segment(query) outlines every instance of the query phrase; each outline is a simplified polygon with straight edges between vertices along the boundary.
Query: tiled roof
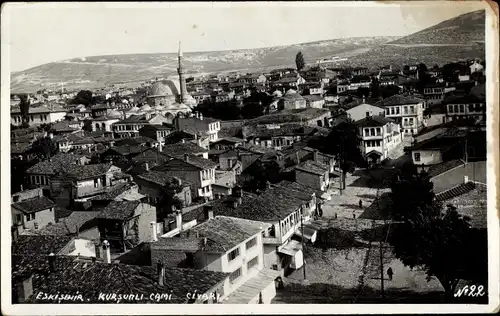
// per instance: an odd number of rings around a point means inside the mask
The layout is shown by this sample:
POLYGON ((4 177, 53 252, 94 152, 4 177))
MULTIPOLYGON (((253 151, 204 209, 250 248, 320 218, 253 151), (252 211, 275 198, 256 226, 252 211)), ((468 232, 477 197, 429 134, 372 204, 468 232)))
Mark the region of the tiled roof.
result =
POLYGON ((417 104, 424 101, 424 100, 411 95, 395 95, 388 98, 384 99, 380 101, 375 104, 377 106, 391 106, 398 105, 413 104, 417 104))
POLYGON ((150 246, 152 250, 161 250, 180 251, 184 251, 195 252, 202 249, 204 245, 203 242, 203 238, 192 236, 188 237, 181 237, 163 238, 159 238, 157 242, 151 242, 150 246))
POLYGON ((284 136, 305 136, 313 134, 317 131, 314 127, 308 126, 304 126, 298 127, 296 126, 286 125, 277 129, 257 128, 251 136, 261 138, 268 138, 284 136))
POLYGON ((141 203, 138 201, 112 201, 98 214, 97 218, 101 219, 124 220, 128 219, 134 216, 135 210, 139 205, 141 203))
POLYGON ((303 109, 284 110, 274 113, 261 116, 248 121, 244 125, 263 124, 287 123, 294 122, 301 122, 301 120, 309 120, 321 116, 330 112, 328 109, 318 108, 307 108, 303 109))
POLYGON ((120 146, 115 146, 107 150, 106 152, 113 152, 123 156, 138 154, 143 150, 143 147, 142 147, 138 145, 122 145, 120 146))
POLYGON ((56 206, 56 203, 44 196, 41 197, 36 197, 28 199, 12 204, 13 207, 23 212, 28 214, 31 213, 35 213, 39 211, 45 210, 56 206))
POLYGON ((394 120, 380 116, 376 115, 374 116, 366 117, 356 122, 356 124, 360 127, 368 127, 379 126, 383 126, 389 123, 393 123, 395 121, 394 120))
POLYGON ((458 139, 449 137, 445 137, 442 135, 439 136, 424 140, 411 146, 411 150, 436 150, 445 151, 452 147, 456 145, 459 141, 458 139))
POLYGON ((307 101, 310 101, 311 102, 324 100, 324 98, 322 96, 318 95, 306 95, 302 97, 307 101))
POLYGON ((191 232, 198 233, 199 237, 207 237, 208 241, 204 249, 210 252, 225 252, 233 248, 253 236, 260 233, 267 225, 261 222, 223 216, 216 216, 216 217, 205 222, 190 229, 191 232))
MULTIPOLYGON (((161 186, 163 186, 167 184, 172 182, 176 177, 172 174, 168 172, 162 171, 153 170, 146 173, 136 176, 140 179, 157 184, 161 186)), ((183 187, 187 185, 189 185, 186 181, 182 180, 182 185, 183 187)))
POLYGON ((111 187, 104 193, 91 198, 91 200, 113 200, 118 196, 123 193, 135 186, 136 184, 132 182, 128 182, 124 183, 119 183, 111 187))
POLYGON ((136 136, 138 137, 126 138, 122 138, 115 141, 114 145, 117 147, 126 145, 131 146, 138 146, 142 144, 154 143, 158 141, 151 138, 144 136, 136 136))
POLYGON ((479 97, 473 94, 468 94, 466 95, 449 97, 442 101, 442 104, 463 104, 478 103, 482 103, 486 102, 484 97, 479 97))
POLYGON ((51 253, 57 254, 60 251, 69 243, 72 238, 68 236, 42 235, 19 235, 16 241, 12 243, 11 254, 16 255, 25 256, 23 255, 32 256, 47 255, 51 253))
POLYGON ((298 165, 295 169, 298 170, 319 175, 323 175, 329 171, 329 170, 328 166, 324 165, 324 164, 313 161, 308 160, 298 165))
POLYGON ((99 293, 134 294, 142 295, 147 299, 134 302, 128 301, 121 301, 121 303, 158 303, 162 304, 175 303, 187 303, 187 293, 204 293, 225 280, 228 274, 203 270, 184 269, 165 267, 164 286, 159 285, 155 267, 118 264, 90 263, 81 261, 75 263, 70 267, 50 274, 39 287, 37 291, 68 293, 74 293, 78 291, 83 297, 87 298, 89 303, 103 303, 97 300, 99 293), (172 294, 172 299, 156 302, 147 300, 153 293, 161 293, 172 294))
POLYGON ((475 189, 476 186, 474 182, 466 182, 468 183, 463 183, 456 186, 448 190, 436 194, 436 200, 439 201, 445 201, 464 194, 469 192, 474 189, 475 189))
POLYGON ((309 187, 296 182, 292 182, 284 180, 275 185, 274 188, 276 190, 280 190, 284 193, 287 194, 287 193, 293 197, 296 197, 305 201, 310 201, 312 197, 312 196, 316 191, 313 189, 309 187))
POLYGON ((62 219, 57 223, 46 226, 35 233, 42 235, 69 235, 76 234, 77 230, 82 231, 86 229, 94 226, 95 222, 94 220, 100 212, 98 211, 74 211, 68 216, 62 219))
POLYGON ((55 172, 60 170, 64 167, 74 164, 84 156, 80 155, 77 155, 69 153, 59 153, 48 160, 44 160, 29 168, 25 173, 46 174, 55 174, 55 172))
POLYGON ((29 143, 11 143, 11 147, 10 152, 12 154, 23 154, 30 151, 32 149, 32 145, 29 143))
POLYGON ((181 159, 181 157, 176 157, 171 160, 167 162, 161 167, 159 168, 166 170, 170 169, 168 168, 169 164, 174 160, 182 161, 187 164, 194 166, 201 169, 206 169, 215 168, 218 164, 214 162, 211 160, 200 157, 193 155, 188 155, 188 161, 186 161, 184 155, 181 159))
POLYGON ((112 166, 112 164, 108 163, 103 163, 99 164, 79 165, 69 165, 64 167, 63 169, 66 174, 73 179, 78 180, 82 180, 99 177, 107 173, 112 166))
POLYGON ((163 153, 175 157, 182 157, 183 154, 198 154, 207 152, 209 151, 205 149, 192 142, 181 142, 179 143, 171 144, 163 146, 163 153))
POLYGON ((431 166, 427 171, 430 177, 434 177, 447 171, 459 166, 464 165, 464 161, 460 159, 457 159, 448 161, 435 165, 431 166))

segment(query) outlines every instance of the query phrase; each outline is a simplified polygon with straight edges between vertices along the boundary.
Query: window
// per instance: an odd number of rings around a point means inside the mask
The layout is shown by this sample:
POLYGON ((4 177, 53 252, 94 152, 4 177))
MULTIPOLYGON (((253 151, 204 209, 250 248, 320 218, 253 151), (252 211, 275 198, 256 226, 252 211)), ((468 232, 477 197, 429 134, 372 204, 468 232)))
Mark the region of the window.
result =
POLYGON ((94 188, 97 188, 98 186, 98 179, 94 179, 94 188))
POLYGON ((15 196, 13 196, 13 201, 14 203, 19 201, 19 196, 17 195, 15 196))
POLYGON ((257 264, 258 266, 259 259, 257 255, 256 257, 247 262, 247 270, 249 270, 256 266, 257 264))
POLYGON ((457 113, 459 112, 459 109, 457 104, 455 104, 454 107, 454 112, 457 113))
POLYGON ((390 114, 390 110, 388 107, 386 110, 386 114, 389 115, 390 114))
POLYGON ((464 113, 464 111, 465 113, 464 104, 460 104, 459 106, 460 110, 460 113, 464 113))
POLYGON ((371 128, 370 131, 371 136, 375 136, 375 129, 373 128, 371 128))
POLYGON ((395 113, 395 109, 393 108, 391 108, 391 115, 394 115, 395 113))
POLYGON ((396 114, 400 114, 400 108, 398 107, 396 107, 396 114))
POLYGON ((449 113, 454 113, 453 109, 453 105, 449 105, 448 107, 449 113))
POLYGON ((410 106, 410 114, 414 114, 415 112, 415 110, 414 106, 410 106))
POLYGON ((369 117, 370 116, 370 112, 366 112, 366 117, 369 117))
POLYGON ((228 254, 228 260, 229 262, 233 260, 239 256, 239 248, 237 248, 235 249, 228 254))
POLYGON ((18 224, 22 223, 22 215, 20 214, 16 214, 16 223, 18 224))
POLYGON ((369 136, 369 129, 365 129, 365 136, 369 136))
POLYGON ((246 248, 247 250, 252 248, 253 247, 257 244, 257 237, 256 237, 252 239, 246 243, 246 248))
POLYGON ((377 134, 377 136, 381 136, 381 128, 377 128, 376 130, 377 134))
POLYGON ((234 283, 241 275, 241 268, 239 268, 232 273, 231 274, 229 278, 231 283, 234 283))
POLYGON ((414 122, 414 119, 413 118, 409 118, 409 125, 411 125, 412 126, 414 122))
POLYGON ((414 161, 416 162, 420 162, 421 159, 420 154, 421 153, 414 153, 414 161))
POLYGON ((404 114, 408 114, 408 108, 406 105, 404 108, 404 114))

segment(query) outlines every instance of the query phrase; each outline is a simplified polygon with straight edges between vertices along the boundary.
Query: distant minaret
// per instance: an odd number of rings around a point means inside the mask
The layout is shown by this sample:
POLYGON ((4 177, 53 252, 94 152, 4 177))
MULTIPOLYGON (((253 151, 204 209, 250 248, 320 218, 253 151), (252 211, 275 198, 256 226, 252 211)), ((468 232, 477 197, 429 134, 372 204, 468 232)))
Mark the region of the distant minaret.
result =
POLYGON ((180 100, 182 103, 186 103, 187 99, 186 80, 185 82, 184 71, 182 64, 182 58, 183 56, 181 48, 181 43, 179 40, 178 60, 178 68, 177 70, 179 75, 180 89, 180 100))

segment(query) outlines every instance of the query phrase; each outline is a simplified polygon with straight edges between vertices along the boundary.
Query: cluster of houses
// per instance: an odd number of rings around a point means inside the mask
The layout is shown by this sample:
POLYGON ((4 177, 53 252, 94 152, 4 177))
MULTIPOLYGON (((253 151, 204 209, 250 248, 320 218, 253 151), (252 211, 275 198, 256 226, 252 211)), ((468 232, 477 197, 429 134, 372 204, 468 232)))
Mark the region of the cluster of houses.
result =
MULTIPOLYGON (((367 161, 373 164, 402 155, 403 144, 407 144, 415 164, 427 169, 463 158, 462 144, 471 137, 481 138, 485 130, 485 108, 484 85, 474 83, 469 91, 462 91, 455 85, 442 81, 439 87, 426 87, 421 95, 409 86, 419 77, 415 65, 398 72, 389 66, 380 68, 375 76, 381 85, 397 85, 402 92, 384 99, 358 98, 353 95, 361 87, 369 87, 373 80, 366 68, 349 69, 348 77, 343 69, 313 68, 300 72, 290 69, 275 70, 264 74, 227 74, 192 80, 186 84, 187 96, 183 85, 171 80, 159 80, 151 83, 141 103, 123 89, 119 97, 131 97, 126 103, 115 101, 89 106, 52 102, 30 107, 27 120, 30 127, 14 129, 11 135, 11 158, 13 164, 25 166, 19 188, 14 188, 11 201, 12 223, 13 297, 16 302, 43 302, 36 293, 55 287, 61 291, 83 293, 94 303, 100 303, 94 288, 115 293, 126 292, 131 288, 140 293, 172 293, 171 303, 225 303, 229 304, 270 303, 283 276, 291 270, 299 269, 304 264, 302 242, 315 243, 317 232, 310 222, 318 213, 321 204, 330 198, 340 175, 335 157, 310 147, 307 141, 328 135, 331 127, 349 118, 357 125, 362 140, 360 148, 367 161), (204 116, 194 110, 197 103, 222 102, 249 95, 250 89, 271 93, 274 97, 269 113, 250 120, 224 121, 204 116), (239 182, 251 175, 252 165, 278 163, 290 177, 256 192, 244 191, 239 182), (50 150, 41 157, 33 153, 45 149, 35 147, 36 141, 47 137, 56 148, 56 155, 50 150), (341 96, 353 96, 349 103, 342 105, 341 96), (44 132, 36 126, 50 126, 44 132)), ((12 126, 21 126, 26 119, 15 105, 10 113, 12 126)), ((464 157, 485 155, 485 148, 466 148, 464 157)), ((480 63, 472 62, 468 65, 472 73, 484 71, 480 63)), ((431 68, 428 73, 440 77, 439 68, 431 68)))

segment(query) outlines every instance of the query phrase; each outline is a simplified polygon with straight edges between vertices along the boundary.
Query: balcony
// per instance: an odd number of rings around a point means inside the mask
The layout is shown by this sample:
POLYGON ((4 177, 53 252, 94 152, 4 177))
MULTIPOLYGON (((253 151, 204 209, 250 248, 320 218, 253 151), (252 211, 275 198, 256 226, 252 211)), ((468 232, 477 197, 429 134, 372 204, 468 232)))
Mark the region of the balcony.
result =
POLYGON ((263 244, 281 245, 282 243, 282 241, 280 237, 263 237, 263 244))
POLYGON ((75 196, 76 198, 80 198, 94 195, 106 192, 106 190, 110 187, 101 186, 97 187, 93 187, 90 186, 86 187, 74 187, 75 192, 76 192, 75 196))

